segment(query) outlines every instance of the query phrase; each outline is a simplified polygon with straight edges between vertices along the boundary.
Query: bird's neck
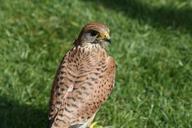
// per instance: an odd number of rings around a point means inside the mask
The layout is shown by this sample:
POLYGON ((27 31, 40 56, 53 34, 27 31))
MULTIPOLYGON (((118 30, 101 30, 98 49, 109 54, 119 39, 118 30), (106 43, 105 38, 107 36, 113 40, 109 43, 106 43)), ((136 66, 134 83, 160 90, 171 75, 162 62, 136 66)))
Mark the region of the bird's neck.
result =
POLYGON ((93 44, 89 43, 85 43, 80 46, 86 49, 91 51, 95 51, 96 49, 96 51, 100 49, 104 49, 99 45, 101 44, 93 44))
POLYGON ((73 51, 77 52, 81 52, 83 56, 84 55, 87 56, 97 55, 104 54, 102 55, 107 56, 107 52, 105 48, 103 48, 100 44, 96 44, 86 43, 82 45, 79 45, 73 48, 73 51))

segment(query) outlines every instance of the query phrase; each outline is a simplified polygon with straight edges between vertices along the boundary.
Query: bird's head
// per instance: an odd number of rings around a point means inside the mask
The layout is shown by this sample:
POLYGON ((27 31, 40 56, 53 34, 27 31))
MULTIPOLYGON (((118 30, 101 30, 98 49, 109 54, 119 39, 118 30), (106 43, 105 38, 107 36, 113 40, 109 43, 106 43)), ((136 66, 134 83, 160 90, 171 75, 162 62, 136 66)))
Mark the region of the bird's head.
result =
POLYGON ((83 27, 83 28, 80 33, 78 38, 75 42, 75 45, 79 45, 94 44, 99 44, 103 47, 104 47, 109 43, 111 43, 110 34, 109 36, 110 31, 109 33, 109 29, 106 25, 99 23, 92 22, 94 23, 89 23, 83 27))

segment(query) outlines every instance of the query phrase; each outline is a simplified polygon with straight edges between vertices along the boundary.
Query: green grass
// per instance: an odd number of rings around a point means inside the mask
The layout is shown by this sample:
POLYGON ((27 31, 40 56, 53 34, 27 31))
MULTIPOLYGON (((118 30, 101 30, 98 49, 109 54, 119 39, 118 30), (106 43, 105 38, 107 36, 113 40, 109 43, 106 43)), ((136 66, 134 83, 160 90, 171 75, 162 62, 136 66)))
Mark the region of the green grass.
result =
POLYGON ((101 0, 97 1, 79 0, 58 0, 52 1, 47 0, 43 1, 33 0, 0 0, 0 101, 0 128, 42 128, 47 126, 47 111, 51 85, 59 62, 65 53, 70 49, 82 26, 91 21, 99 21, 107 24, 111 28, 113 42, 109 49, 111 54, 116 60, 118 67, 116 85, 108 101, 102 106, 95 119, 97 123, 103 126, 112 126, 115 128, 192 128, 192 2, 189 0, 130 0, 101 0))

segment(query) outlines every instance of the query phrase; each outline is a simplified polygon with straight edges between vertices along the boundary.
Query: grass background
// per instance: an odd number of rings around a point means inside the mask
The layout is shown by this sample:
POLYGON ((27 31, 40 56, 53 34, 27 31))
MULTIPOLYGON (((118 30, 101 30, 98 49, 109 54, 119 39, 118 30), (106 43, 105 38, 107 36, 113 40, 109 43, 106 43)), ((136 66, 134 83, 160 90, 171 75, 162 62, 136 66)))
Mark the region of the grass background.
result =
POLYGON ((96 0, 53 0, 55 1, 47 0, 42 1, 34 0, 0 0, 0 128, 42 128, 47 126, 47 117, 48 103, 52 81, 59 62, 68 49, 70 49, 82 26, 91 21, 99 21, 108 25, 112 32, 112 39, 113 43, 110 47, 110 53, 116 60, 118 67, 116 82, 116 86, 108 101, 104 104, 96 116, 95 121, 102 126, 112 126, 116 128, 192 128, 192 0, 96 0))

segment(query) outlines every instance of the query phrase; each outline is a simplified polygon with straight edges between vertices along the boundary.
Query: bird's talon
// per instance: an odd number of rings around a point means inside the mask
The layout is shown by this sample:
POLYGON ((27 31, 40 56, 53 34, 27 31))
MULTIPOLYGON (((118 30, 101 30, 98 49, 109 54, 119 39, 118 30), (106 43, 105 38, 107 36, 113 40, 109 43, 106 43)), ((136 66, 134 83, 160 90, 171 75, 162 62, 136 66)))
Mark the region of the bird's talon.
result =
POLYGON ((91 124, 90 128, 94 128, 96 126, 97 122, 95 122, 91 124))

